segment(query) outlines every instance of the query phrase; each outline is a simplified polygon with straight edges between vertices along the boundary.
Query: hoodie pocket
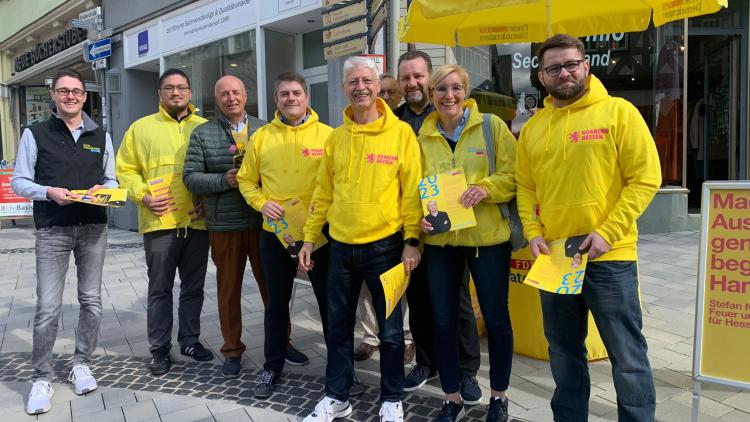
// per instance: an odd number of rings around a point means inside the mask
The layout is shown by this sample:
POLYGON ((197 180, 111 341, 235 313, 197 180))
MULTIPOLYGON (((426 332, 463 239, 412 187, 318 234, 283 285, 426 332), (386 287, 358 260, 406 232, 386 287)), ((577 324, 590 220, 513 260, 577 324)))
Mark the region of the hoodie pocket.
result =
POLYGON ((552 207, 542 207, 540 210, 540 218, 546 229, 546 238, 554 240, 575 235, 588 234, 598 227, 602 216, 601 207, 596 201, 581 202, 552 207))
POLYGON ((382 206, 377 202, 347 202, 341 203, 333 202, 329 215, 329 220, 332 224, 336 224, 341 228, 345 228, 353 233, 355 237, 365 236, 372 233, 382 230, 387 224, 383 213, 382 206))

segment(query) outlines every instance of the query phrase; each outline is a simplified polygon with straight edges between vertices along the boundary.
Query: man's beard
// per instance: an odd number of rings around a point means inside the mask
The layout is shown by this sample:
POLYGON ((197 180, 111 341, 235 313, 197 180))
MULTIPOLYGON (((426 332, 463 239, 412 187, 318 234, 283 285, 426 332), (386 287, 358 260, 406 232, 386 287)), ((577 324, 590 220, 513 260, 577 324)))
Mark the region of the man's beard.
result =
POLYGON ((420 91, 414 91, 406 94, 406 102, 411 105, 420 105, 425 103, 426 101, 426 96, 423 91, 419 90, 420 91))
POLYGON ((550 95, 554 98, 560 100, 569 100, 575 98, 581 94, 585 88, 585 80, 577 80, 574 86, 565 88, 545 87, 550 95))

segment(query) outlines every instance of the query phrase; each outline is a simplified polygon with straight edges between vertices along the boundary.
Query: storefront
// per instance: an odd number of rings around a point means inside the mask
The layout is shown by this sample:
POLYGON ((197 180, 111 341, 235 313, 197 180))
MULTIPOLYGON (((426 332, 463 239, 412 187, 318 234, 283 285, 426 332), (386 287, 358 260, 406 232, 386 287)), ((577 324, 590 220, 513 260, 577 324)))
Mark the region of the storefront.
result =
POLYGON ((49 92, 49 84, 57 69, 64 68, 72 68, 80 71, 86 81, 88 94, 84 109, 94 120, 100 120, 101 114, 100 87, 89 64, 83 61, 83 44, 87 37, 87 30, 71 27, 69 21, 95 5, 91 1, 68 1, 41 17, 37 16, 25 27, 10 37, 0 42, 0 49, 3 53, 2 81, 7 107, 2 114, 3 138, 2 157, 11 163, 15 159, 17 144, 21 132, 27 127, 49 117, 51 103, 49 92))
MULTIPOLYGON (((636 106, 651 129, 660 157, 663 185, 653 204, 639 223, 648 231, 671 231, 689 228, 697 221, 687 214, 699 212, 702 181, 710 180, 739 180, 748 178, 748 2, 730 2, 730 7, 712 15, 678 22, 636 33, 615 33, 581 38, 584 43, 591 70, 603 83, 611 95, 625 98, 636 106)), ((512 131, 517 134, 525 122, 541 107, 546 93, 537 78, 539 65, 535 56, 536 44, 502 44, 494 46, 456 49, 457 62, 469 69, 474 89, 516 98, 515 115, 509 121, 512 131)))
MULTIPOLYGON (((121 2, 104 0, 105 19, 121 37, 114 45, 113 54, 107 73, 118 81, 119 89, 110 92, 112 108, 112 131, 116 149, 130 124, 139 118, 155 111, 159 105, 156 93, 159 74, 169 68, 181 69, 191 78, 192 100, 203 117, 213 118, 219 111, 214 99, 214 84, 221 76, 232 75, 242 79, 248 91, 247 113, 265 120, 272 119, 276 108, 273 99, 275 76, 282 72, 293 70, 300 72, 308 80, 311 106, 317 110, 322 121, 328 121, 328 95, 326 62, 323 57, 321 6, 320 0, 203 0, 179 7, 179 2, 156 0, 155 5, 126 7, 121 2)), ((115 212, 115 225, 128 228, 135 227, 134 214, 128 209, 115 212)))

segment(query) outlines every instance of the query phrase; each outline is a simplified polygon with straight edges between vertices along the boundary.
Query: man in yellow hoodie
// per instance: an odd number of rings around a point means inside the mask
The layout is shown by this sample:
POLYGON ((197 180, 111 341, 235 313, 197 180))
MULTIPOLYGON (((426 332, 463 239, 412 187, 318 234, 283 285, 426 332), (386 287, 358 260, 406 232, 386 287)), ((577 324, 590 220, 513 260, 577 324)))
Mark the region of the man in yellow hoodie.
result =
POLYGON ((370 59, 355 56, 346 60, 343 67, 345 93, 350 102, 344 113, 344 124, 334 130, 326 142, 307 221, 304 231, 305 242, 299 254, 300 262, 307 270, 311 268, 311 253, 324 225, 328 221, 331 239, 328 284, 328 332, 326 340, 328 355, 326 373, 326 395, 304 422, 327 422, 350 414, 349 391, 353 378, 353 335, 356 309, 361 285, 364 280, 372 295, 379 327, 381 383, 380 422, 403 422, 402 400, 404 384, 403 354, 404 350, 402 307, 397 306, 386 320, 384 293, 378 276, 402 262, 407 273, 415 269, 420 260, 419 245, 421 206, 418 191, 421 169, 419 146, 410 125, 398 120, 384 101, 377 97, 380 87, 376 66, 370 59))
POLYGON ((178 341, 181 353, 200 361, 210 361, 214 355, 199 342, 200 318, 204 297, 203 290, 207 265, 209 245, 202 205, 191 194, 183 183, 182 172, 190 136, 193 129, 207 121, 194 113, 195 107, 190 104, 191 94, 190 82, 187 75, 179 69, 168 69, 160 76, 158 93, 160 100, 159 111, 134 122, 125 134, 116 159, 116 176, 138 208, 139 233, 143 233, 148 277, 147 331, 152 359, 148 365, 152 375, 161 375, 169 371, 172 360, 170 355, 173 319, 172 291, 177 270, 181 279, 178 311, 179 319, 178 341), (162 189, 158 187, 169 184, 162 189))
POLYGON ((545 333, 549 346, 551 368, 556 385, 551 405, 556 421, 576 422, 587 421, 590 386, 585 346, 588 312, 591 311, 611 360, 620 422, 649 422, 655 419, 655 394, 646 341, 641 331, 642 319, 638 289, 636 220, 647 207, 661 184, 659 160, 653 139, 646 124, 637 109, 626 100, 609 96, 601 81, 589 74, 590 66, 585 59, 583 43, 575 37, 559 34, 545 41, 538 50, 540 81, 549 93, 542 108, 522 129, 517 150, 516 172, 518 207, 532 255, 549 254, 547 242, 577 235, 587 235, 579 249, 588 252, 588 262, 581 295, 564 295, 540 291, 545 333))

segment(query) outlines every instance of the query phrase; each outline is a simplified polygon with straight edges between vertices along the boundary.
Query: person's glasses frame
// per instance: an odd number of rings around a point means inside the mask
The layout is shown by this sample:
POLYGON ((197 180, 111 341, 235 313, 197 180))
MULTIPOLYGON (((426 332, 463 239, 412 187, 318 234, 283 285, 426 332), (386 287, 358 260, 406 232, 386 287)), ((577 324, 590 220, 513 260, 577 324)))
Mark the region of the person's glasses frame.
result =
POLYGON ((86 95, 86 91, 76 88, 72 89, 64 88, 56 88, 52 90, 58 95, 62 97, 66 97, 71 94, 76 98, 80 98, 86 95))
POLYGON ((546 74, 552 77, 556 77, 560 75, 563 68, 569 73, 573 73, 579 70, 582 63, 586 61, 586 59, 579 59, 566 62, 563 64, 557 64, 548 66, 542 69, 546 74))
POLYGON ((170 93, 176 90, 180 93, 184 94, 188 92, 192 89, 188 86, 182 85, 173 86, 171 85, 167 85, 160 88, 160 92, 170 93))

